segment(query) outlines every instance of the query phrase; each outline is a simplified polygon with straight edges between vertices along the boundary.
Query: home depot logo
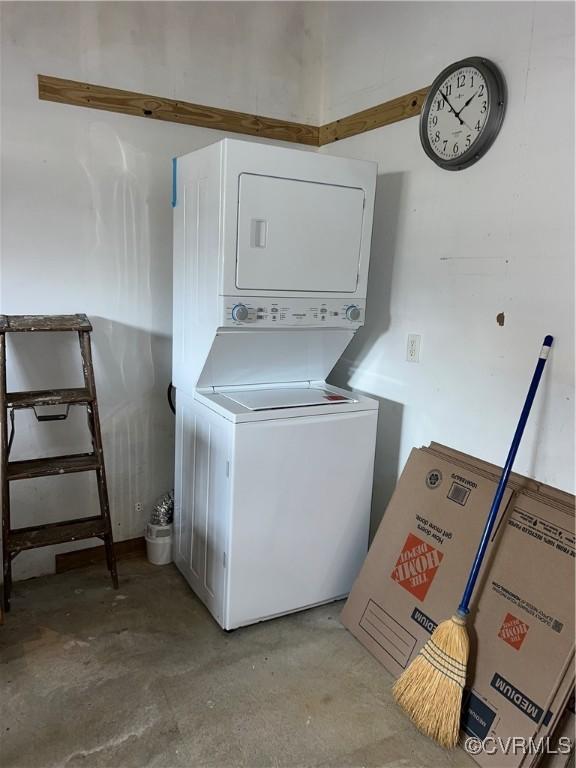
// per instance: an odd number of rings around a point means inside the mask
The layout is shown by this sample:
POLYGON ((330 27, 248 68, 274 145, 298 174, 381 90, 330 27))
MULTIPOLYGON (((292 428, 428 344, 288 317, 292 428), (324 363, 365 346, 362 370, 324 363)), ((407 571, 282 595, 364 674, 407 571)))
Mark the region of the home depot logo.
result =
POLYGON ((443 556, 441 552, 422 540, 410 533, 407 538, 390 577, 419 600, 423 601, 430 587, 443 556))
POLYGON ((498 636, 511 646, 517 650, 520 648, 529 629, 528 625, 508 612, 499 631, 498 636))

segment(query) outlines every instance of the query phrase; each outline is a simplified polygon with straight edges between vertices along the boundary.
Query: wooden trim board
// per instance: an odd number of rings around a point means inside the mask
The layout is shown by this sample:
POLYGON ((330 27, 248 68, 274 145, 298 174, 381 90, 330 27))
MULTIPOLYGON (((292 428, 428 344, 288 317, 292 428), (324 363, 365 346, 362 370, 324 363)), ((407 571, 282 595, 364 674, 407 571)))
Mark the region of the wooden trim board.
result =
POLYGON ((362 133, 419 115, 428 90, 426 87, 389 101, 324 125, 319 128, 319 146, 321 146, 362 133))
MULTIPOLYGON (((55 573, 61 573, 94 564, 105 562, 106 559, 104 546, 96 546, 58 554, 55 557, 55 573)), ((114 543, 114 549, 117 560, 123 560, 131 558, 145 557, 146 553, 146 546, 144 537, 135 538, 114 543)))
POLYGON ((38 98, 43 100, 166 121, 318 147, 415 116, 420 113, 428 88, 423 88, 365 110, 321 126, 292 122, 193 103, 38 74, 38 98))
POLYGON ((314 126, 197 104, 102 86, 48 76, 39 74, 38 79, 38 93, 39 99, 159 120, 191 125, 265 138, 318 146, 318 127, 314 126))

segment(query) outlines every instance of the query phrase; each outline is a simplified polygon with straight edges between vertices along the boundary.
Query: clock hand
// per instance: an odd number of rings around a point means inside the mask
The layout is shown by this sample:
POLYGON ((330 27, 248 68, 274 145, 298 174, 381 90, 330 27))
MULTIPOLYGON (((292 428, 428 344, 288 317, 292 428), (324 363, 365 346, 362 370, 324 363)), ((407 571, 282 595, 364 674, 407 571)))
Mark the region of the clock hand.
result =
POLYGON ((460 110, 456 113, 457 117, 459 117, 461 113, 472 101, 475 98, 479 91, 479 88, 465 103, 460 110))
POLYGON ((463 120, 459 117, 459 115, 454 109, 450 103, 447 97, 442 91, 440 88, 439 92, 442 97, 448 106, 450 110, 455 116, 459 121, 461 125, 463 124, 463 120))

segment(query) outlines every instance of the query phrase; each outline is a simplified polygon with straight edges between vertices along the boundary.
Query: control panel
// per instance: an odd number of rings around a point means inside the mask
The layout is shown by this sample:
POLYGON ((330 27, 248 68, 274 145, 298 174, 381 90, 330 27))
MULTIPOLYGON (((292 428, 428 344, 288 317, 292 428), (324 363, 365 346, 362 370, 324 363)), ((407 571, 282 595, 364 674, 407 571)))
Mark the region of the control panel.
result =
POLYGON ((349 302, 342 299, 275 298, 238 296, 236 297, 221 297, 221 325, 237 327, 255 326, 271 328, 280 326, 333 327, 357 328, 364 323, 365 301, 349 302))

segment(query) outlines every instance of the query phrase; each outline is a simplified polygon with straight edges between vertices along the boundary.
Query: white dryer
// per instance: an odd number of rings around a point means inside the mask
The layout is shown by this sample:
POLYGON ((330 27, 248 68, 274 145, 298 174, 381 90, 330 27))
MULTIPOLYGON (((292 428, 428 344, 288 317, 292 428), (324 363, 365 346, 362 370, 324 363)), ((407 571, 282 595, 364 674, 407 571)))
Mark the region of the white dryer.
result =
POLYGON ((177 391, 175 510, 175 563, 223 628, 230 629, 342 597, 349 592, 367 551, 377 412, 377 402, 324 384, 326 377, 364 318, 376 169, 375 164, 236 140, 225 140, 175 161, 173 381, 177 391))

